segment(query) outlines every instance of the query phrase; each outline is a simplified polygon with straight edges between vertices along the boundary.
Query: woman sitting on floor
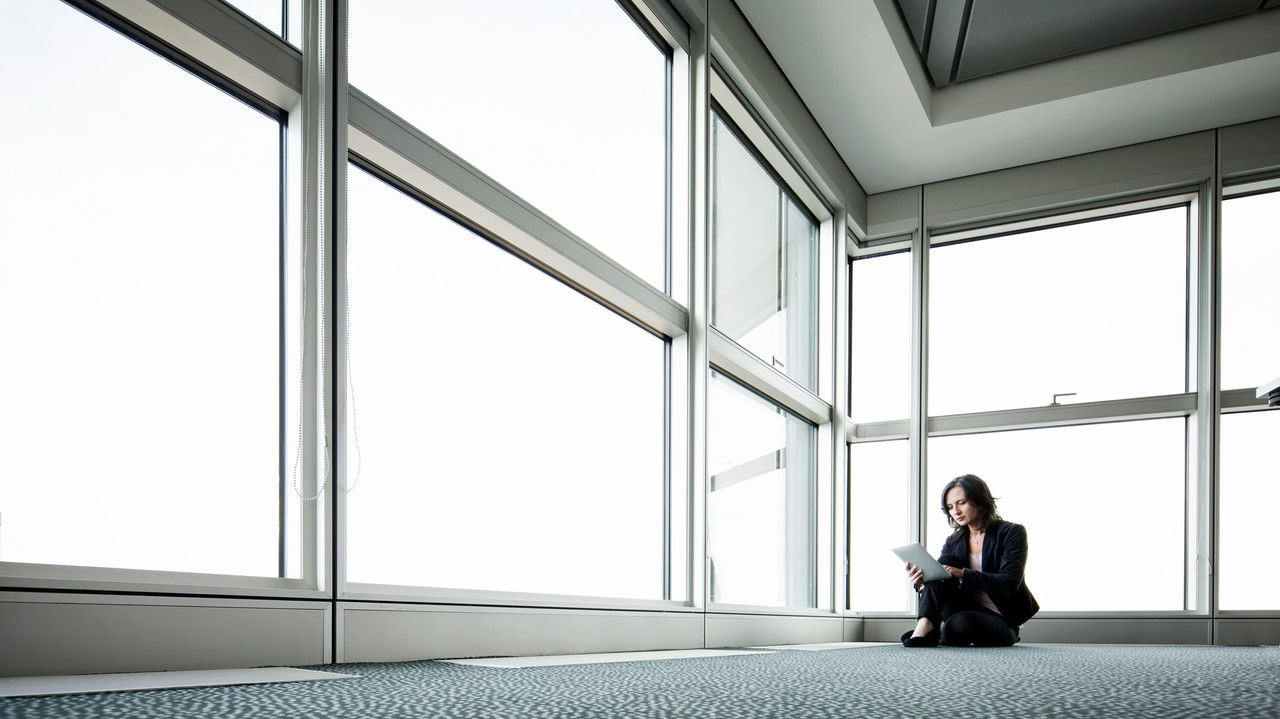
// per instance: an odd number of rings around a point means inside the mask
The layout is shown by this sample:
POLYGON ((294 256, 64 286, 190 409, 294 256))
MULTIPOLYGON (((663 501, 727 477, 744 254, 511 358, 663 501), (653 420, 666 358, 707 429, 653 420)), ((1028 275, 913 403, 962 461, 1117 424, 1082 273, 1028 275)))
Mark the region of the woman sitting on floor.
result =
POLYGON ((985 482, 975 475, 966 474, 949 481, 942 493, 943 510, 955 532, 945 541, 939 561, 951 577, 924 583, 922 569, 907 562, 906 568, 918 594, 918 621, 915 629, 904 634, 901 641, 906 647, 959 646, 1010 646, 1020 640, 1019 627, 1038 611, 1039 605, 1023 581, 1027 550, 1027 536, 1024 526, 1002 520, 996 509, 995 500, 985 482))

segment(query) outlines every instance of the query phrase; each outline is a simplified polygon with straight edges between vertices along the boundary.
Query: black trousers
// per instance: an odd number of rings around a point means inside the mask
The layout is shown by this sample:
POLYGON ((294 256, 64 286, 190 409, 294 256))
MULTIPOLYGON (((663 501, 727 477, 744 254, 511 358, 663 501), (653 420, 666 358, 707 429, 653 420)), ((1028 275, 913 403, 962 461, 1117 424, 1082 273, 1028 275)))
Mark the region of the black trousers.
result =
POLYGON ((1004 617, 982 606, 977 600, 974 592, 961 587, 957 579, 929 581, 918 595, 918 608, 917 617, 928 617, 937 631, 941 631, 938 644, 950 646, 976 646, 989 647, 1010 646, 1019 640, 1018 630, 1009 624, 1004 617))

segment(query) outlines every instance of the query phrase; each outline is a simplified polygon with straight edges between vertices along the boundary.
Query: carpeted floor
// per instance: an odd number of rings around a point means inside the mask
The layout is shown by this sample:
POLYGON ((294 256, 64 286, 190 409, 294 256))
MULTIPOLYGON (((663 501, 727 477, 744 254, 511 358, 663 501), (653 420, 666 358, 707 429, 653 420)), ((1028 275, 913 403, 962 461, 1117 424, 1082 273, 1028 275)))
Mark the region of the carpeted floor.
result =
POLYGON ((430 661, 393 664, 352 664, 326 668, 362 675, 351 680, 0 700, 0 719, 118 717, 145 719, 168 717, 355 719, 407 719, 425 717, 575 718, 670 717, 710 718, 749 717, 1143 717, 1280 717, 1280 647, 1099 646, 1023 644, 1001 649, 909 649, 893 646, 826 651, 782 651, 754 655, 518 669, 477 667, 430 661))

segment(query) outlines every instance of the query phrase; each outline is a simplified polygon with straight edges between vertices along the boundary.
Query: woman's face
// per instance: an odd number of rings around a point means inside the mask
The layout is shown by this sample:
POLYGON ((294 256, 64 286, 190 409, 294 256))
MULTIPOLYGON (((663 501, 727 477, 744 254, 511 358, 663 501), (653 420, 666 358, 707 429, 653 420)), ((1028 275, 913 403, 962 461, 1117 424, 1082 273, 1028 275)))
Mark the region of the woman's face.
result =
POLYGON ((977 507, 968 501, 964 490, 960 485, 950 489, 947 493, 945 499, 947 511, 959 527, 968 527, 971 522, 980 521, 980 513, 977 507))

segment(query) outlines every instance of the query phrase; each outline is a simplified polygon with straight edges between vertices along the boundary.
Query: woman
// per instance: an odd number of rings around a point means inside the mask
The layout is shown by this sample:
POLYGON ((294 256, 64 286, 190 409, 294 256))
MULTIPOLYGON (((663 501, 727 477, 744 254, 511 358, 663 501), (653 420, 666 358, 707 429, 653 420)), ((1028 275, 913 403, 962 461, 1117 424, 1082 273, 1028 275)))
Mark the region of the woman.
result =
POLYGON ((946 579, 923 582, 923 570, 909 563, 905 566, 918 593, 918 621, 915 629, 904 634, 901 641, 906 647, 957 646, 1010 646, 1019 640, 1019 627, 1038 611, 1039 605, 1023 581, 1027 550, 1026 530, 1020 525, 1002 520, 996 509, 995 500, 985 482, 975 475, 965 474, 950 481, 942 492, 942 507, 954 532, 945 542, 939 560, 950 576, 946 579))

